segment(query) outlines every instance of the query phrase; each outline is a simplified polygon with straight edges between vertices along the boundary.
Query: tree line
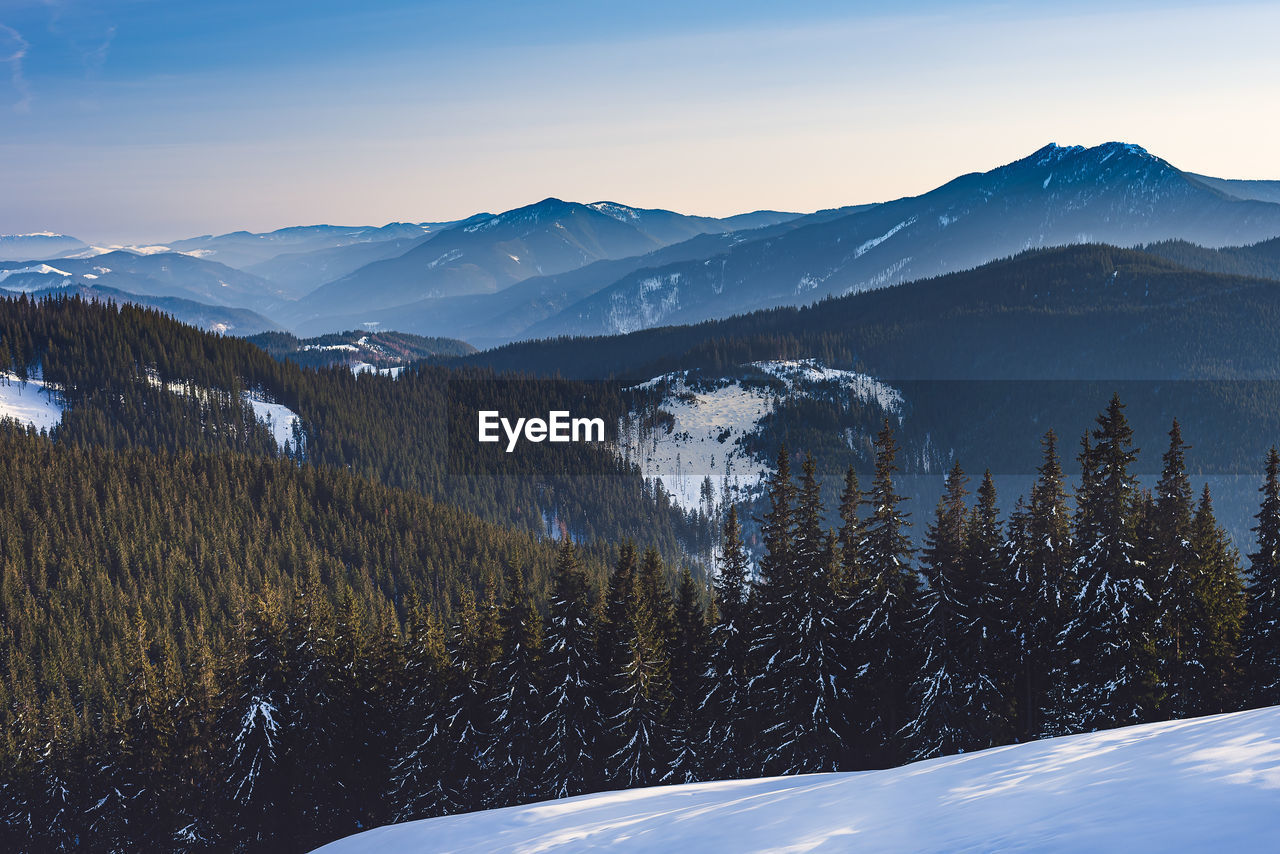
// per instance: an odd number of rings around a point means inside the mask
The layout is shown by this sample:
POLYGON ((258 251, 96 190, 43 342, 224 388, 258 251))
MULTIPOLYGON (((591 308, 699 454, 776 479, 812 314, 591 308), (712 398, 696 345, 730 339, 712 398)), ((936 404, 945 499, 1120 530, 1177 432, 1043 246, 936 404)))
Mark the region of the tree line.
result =
POLYGON ((10 731, 5 789, 9 848, 296 850, 378 824, 615 788, 718 778, 872 768, 1047 736, 1280 702, 1280 454, 1270 452, 1247 569, 1216 521, 1209 491, 1192 492, 1180 427, 1172 425, 1158 485, 1143 491, 1131 473, 1136 455, 1122 403, 1114 398, 1080 445, 1081 480, 1071 496, 1053 432, 1043 439, 1043 461, 1029 495, 1002 521, 989 474, 970 496, 966 474, 955 464, 917 554, 907 533, 911 520, 895 487, 897 444, 887 422, 875 440, 876 468, 866 492, 851 468, 828 527, 812 456, 792 476, 792 455, 780 451, 762 519, 763 555, 755 567, 745 551, 736 510, 730 512, 711 596, 687 573, 671 588, 658 551, 620 545, 607 578, 592 577, 571 537, 558 543, 545 609, 529 591, 528 559, 510 551, 481 595, 462 589, 447 619, 408 593, 384 618, 369 620, 358 597, 328 597, 316 572, 298 573, 288 595, 268 592, 239 612, 229 642, 182 672, 139 614, 129 626, 132 665, 106 737, 65 743, 22 715, 10 731))

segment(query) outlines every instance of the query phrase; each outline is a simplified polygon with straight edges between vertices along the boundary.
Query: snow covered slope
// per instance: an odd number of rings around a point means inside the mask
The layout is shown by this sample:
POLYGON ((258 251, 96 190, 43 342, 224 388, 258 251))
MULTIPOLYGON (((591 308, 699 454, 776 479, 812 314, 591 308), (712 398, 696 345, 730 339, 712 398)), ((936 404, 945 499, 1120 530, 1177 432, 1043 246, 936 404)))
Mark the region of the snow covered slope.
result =
POLYGON ((65 407, 57 394, 46 389, 40 376, 29 377, 27 383, 22 383, 14 373, 0 373, 0 420, 12 419, 23 425, 30 425, 39 430, 50 430, 59 424, 65 407))
POLYGON ((704 484, 710 479, 712 503, 722 503, 726 496, 736 501, 759 493, 772 470, 770 462, 747 450, 747 441, 762 429, 765 418, 775 411, 781 395, 798 397, 838 387, 889 414, 900 415, 903 401, 899 391, 861 373, 827 367, 814 359, 758 362, 743 366, 747 371, 772 377, 781 383, 770 386, 759 381, 734 377, 691 379, 683 372, 654 377, 638 387, 664 390, 659 409, 671 417, 667 428, 643 429, 636 412, 631 420, 620 425, 620 455, 638 465, 643 476, 659 481, 673 501, 688 512, 705 506, 704 484))
POLYGON ((1256 852, 1280 850, 1280 707, 1190 720, 1145 725, 1005 747, 879 771, 707 783, 590 795, 567 800, 428 820, 375 829, 317 849, 328 854, 392 854, 610 852, 902 852, 1256 852))

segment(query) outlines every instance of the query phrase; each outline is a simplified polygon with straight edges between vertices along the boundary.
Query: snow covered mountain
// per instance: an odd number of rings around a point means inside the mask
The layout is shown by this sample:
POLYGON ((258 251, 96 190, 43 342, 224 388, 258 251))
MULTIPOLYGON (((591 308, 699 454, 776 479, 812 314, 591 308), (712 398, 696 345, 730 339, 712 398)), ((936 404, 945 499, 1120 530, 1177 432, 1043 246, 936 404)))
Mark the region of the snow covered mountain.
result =
POLYGON ((1217 716, 1151 724, 1046 740, 931 760, 888 770, 704 783, 606 793, 378 828, 321 847, 323 854, 469 854, 501 851, 513 854, 566 854, 570 852, 788 852, 1123 852, 1218 851, 1257 852, 1280 850, 1280 707, 1217 716))
POLYGON ((36 259, 51 259, 86 249, 86 244, 76 238, 65 235, 48 232, 10 235, 0 235, 0 261, 18 261, 36 259))
POLYGON ((741 226, 733 224, 738 218, 724 221, 604 202, 586 205, 551 198, 494 216, 478 215, 395 257, 377 261, 323 286, 301 300, 288 319, 298 324, 325 317, 329 328, 353 326, 372 318, 370 313, 419 301, 496 292, 530 277, 558 275, 598 261, 639 256, 704 233, 721 233, 740 227, 782 221, 795 215, 767 212, 744 215, 741 226))
POLYGON ((634 272, 524 332, 524 337, 621 332, 665 324, 693 322, 771 306, 806 303, 828 295, 848 293, 968 268, 1029 248, 1098 241, 1122 246, 1167 239, 1183 239, 1207 246, 1238 245, 1280 236, 1280 204, 1232 195, 1180 170, 1136 145, 1115 142, 1090 148, 1049 145, 1023 159, 988 172, 964 175, 922 196, 898 199, 832 221, 794 229, 783 235, 740 243, 715 256, 634 272))

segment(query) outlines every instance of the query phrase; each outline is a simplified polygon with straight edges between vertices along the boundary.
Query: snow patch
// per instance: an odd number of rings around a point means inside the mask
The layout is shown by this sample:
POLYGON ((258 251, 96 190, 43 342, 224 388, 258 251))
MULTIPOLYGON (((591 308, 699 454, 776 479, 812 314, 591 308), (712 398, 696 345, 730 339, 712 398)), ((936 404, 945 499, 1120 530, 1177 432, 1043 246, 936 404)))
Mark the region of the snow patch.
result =
POLYGON ((31 376, 24 385, 14 373, 0 373, 0 420, 14 420, 23 425, 29 425, 38 430, 48 431, 59 424, 66 408, 58 392, 48 387, 37 375, 31 376))
MULTIPOLYGON (((73 274, 67 272, 42 263, 37 265, 14 269, 0 270, 0 283, 12 276, 23 275, 55 275, 63 277, 71 277, 73 274)), ((41 287, 45 287, 45 285, 39 285, 29 289, 35 289, 41 287)), ((13 288, 16 289, 26 290, 29 288, 13 288)))
POLYGON ((1280 851, 1280 823, 1274 819, 1280 798, 1280 707, 1224 715, 1143 725, 1050 739, 926 761, 886 770, 701 783, 613 792, 425 820, 370 830, 322 847, 323 854, 412 854, 444 851, 466 854, 498 851, 557 854, 600 850, 628 854, 663 851, 800 852, 1062 852, 1280 851))
POLYGON ((915 223, 917 218, 914 216, 899 223, 880 236, 867 241, 860 245, 855 251, 854 258, 860 257, 869 251, 887 240, 904 228, 909 226, 915 223))
POLYGON ((295 427, 300 428, 301 422, 299 416, 287 407, 269 400, 261 391, 243 393, 244 401, 251 406, 258 421, 266 425, 271 432, 279 448, 283 451, 286 442, 293 444, 295 440, 295 427))

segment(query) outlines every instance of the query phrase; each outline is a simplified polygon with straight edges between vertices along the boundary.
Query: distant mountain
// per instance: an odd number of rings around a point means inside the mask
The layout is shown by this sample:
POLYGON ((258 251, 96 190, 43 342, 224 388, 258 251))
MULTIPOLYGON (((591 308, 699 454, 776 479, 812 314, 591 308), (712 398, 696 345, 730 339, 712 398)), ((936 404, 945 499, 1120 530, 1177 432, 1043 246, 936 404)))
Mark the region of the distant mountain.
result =
POLYGON ((1280 181, 1270 180, 1255 180, 1223 179, 1187 172, 1188 176, 1214 189, 1240 199, 1249 199, 1276 203, 1280 203, 1280 181))
POLYGON ((233 267, 242 268, 262 263, 284 253, 302 253, 354 244, 373 243, 406 238, 419 238, 450 223, 391 223, 382 227, 317 225, 289 227, 263 233, 240 231, 215 236, 207 235, 168 242, 164 245, 172 251, 188 253, 233 267))
MULTIPOLYGON (((350 326, 370 320, 375 312, 423 300, 492 293, 535 276, 556 276, 600 261, 639 256, 704 233, 724 233, 732 228, 720 220, 604 202, 585 205, 552 198, 494 216, 472 218, 468 223, 447 230, 398 257, 375 262, 322 287, 301 300, 288 320, 311 329, 319 318, 345 318, 350 326)), ((795 215, 769 212, 744 215, 743 224, 784 222, 795 215)))
MULTIPOLYGON (((212 305, 177 297, 152 296, 130 293, 111 287, 87 283, 81 278, 61 275, 55 272, 37 278, 40 274, 19 274, 0 279, 0 296, 11 296, 23 292, 36 299, 47 296, 67 297, 76 296, 95 302, 127 303, 156 309, 183 323, 208 331, 239 336, 255 335, 280 329, 272 320, 247 309, 212 305)), ((0 271, 1 278, 5 271, 0 271)))
POLYGON ((1092 148, 1047 146, 1028 157, 989 172, 964 175, 924 195, 892 201, 827 222, 796 228, 783 235, 740 243, 716 256, 637 271, 525 331, 527 337, 622 332, 665 324, 691 322, 773 306, 806 303, 825 296, 854 292, 969 268, 1030 248, 1089 242, 1127 245, 1180 238, 1207 246, 1248 243, 1280 235, 1280 204, 1238 198, 1213 188, 1132 144, 1109 143, 1092 148))
POLYGON ((46 232, 38 233, 11 235, 0 235, 0 261, 16 261, 37 259, 46 260, 86 249, 86 244, 76 238, 65 235, 46 232))
MULTIPOLYGON (((743 238, 743 233, 724 232, 703 234, 646 254, 615 260, 602 260, 558 275, 529 277, 495 293, 428 299, 359 314, 363 321, 429 335, 453 335, 485 347, 516 339, 531 325, 558 312, 636 270, 719 254, 743 238)), ((767 223, 750 233, 760 235, 780 233, 801 223, 840 215, 833 210, 796 219, 788 214, 747 214, 720 222, 767 223)), ((313 334, 340 327, 351 315, 318 317, 296 324, 298 331, 313 334)))
MULTIPOLYGON (((59 271, 77 277, 81 283, 109 287, 139 295, 173 297, 231 307, 246 307, 259 312, 268 312, 285 301, 285 293, 264 279, 211 260, 178 253, 138 254, 123 249, 84 258, 53 259, 52 264, 59 271)), ((12 266, 15 262, 0 262, 0 268, 12 266)))

